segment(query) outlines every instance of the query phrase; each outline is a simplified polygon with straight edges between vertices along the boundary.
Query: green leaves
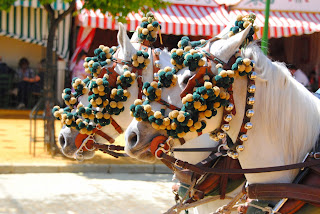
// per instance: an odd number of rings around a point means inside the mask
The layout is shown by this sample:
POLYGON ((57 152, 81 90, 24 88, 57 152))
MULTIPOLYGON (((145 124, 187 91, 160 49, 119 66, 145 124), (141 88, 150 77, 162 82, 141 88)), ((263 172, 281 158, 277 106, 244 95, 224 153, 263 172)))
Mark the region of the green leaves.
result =
POLYGON ((164 2, 161 0, 143 0, 145 1, 137 0, 108 0, 104 1, 96 0, 85 0, 85 2, 83 8, 96 10, 100 9, 102 13, 106 13, 107 12, 115 19, 120 22, 126 23, 126 16, 131 12, 137 12, 141 9, 144 13, 149 11, 149 8, 153 8, 155 10, 166 7, 170 3, 164 2))

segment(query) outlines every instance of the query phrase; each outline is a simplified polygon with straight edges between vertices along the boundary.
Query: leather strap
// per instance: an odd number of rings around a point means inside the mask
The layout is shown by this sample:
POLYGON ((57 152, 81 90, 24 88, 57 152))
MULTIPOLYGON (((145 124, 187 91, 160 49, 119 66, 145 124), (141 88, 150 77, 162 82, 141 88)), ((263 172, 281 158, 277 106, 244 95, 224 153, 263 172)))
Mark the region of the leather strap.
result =
POLYGON ((274 183, 270 184, 252 184, 247 187, 247 189, 248 197, 254 199, 264 199, 268 200, 278 198, 288 198, 300 200, 312 203, 315 203, 320 204, 320 188, 317 188, 313 186, 304 185, 300 184, 285 184, 274 183))
POLYGON ((172 110, 181 110, 181 109, 173 105, 162 99, 161 99, 157 101, 159 103, 166 106, 168 108, 172 110))
POLYGON ((111 123, 115 129, 119 134, 122 134, 124 131, 123 130, 117 122, 111 117, 110 116, 111 120, 111 123))
MULTIPOLYGON (((220 190, 219 188, 220 199, 225 199, 227 185, 228 183, 228 177, 229 175, 227 174, 223 174, 225 175, 221 175, 220 182, 220 190)), ((229 169, 230 169, 231 160, 232 159, 228 157, 228 158, 223 159, 225 160, 224 163, 224 167, 222 168, 229 169)))

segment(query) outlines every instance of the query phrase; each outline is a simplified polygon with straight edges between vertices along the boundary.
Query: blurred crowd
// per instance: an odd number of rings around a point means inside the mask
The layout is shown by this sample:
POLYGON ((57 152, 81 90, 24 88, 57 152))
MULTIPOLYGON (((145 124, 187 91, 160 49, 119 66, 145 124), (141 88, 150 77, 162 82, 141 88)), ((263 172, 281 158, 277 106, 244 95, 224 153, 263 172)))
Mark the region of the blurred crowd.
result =
POLYGON ((39 63, 37 69, 32 69, 28 59, 24 57, 19 60, 17 64, 17 68, 13 69, 6 64, 0 55, 0 80, 1 84, 0 89, 0 95, 2 99, 7 99, 11 100, 8 107, 13 107, 18 109, 22 109, 27 107, 30 108, 33 103, 30 102, 35 97, 40 97, 43 86, 44 74, 46 62, 43 58, 39 63))

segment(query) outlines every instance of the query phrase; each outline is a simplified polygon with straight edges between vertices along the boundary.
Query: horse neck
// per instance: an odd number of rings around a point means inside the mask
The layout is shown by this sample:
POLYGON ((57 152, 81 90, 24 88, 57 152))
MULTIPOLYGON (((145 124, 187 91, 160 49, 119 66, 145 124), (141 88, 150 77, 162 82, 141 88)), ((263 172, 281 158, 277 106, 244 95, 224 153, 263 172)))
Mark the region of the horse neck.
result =
MULTIPOLYGON (((247 131, 248 141, 244 142, 245 149, 239 155, 239 160, 242 168, 250 168, 276 166, 301 162, 306 153, 310 151, 318 136, 320 123, 320 116, 319 101, 301 85, 280 69, 284 69, 284 66, 269 61, 269 66, 261 67, 267 69, 261 76, 266 76, 266 81, 259 78, 256 81, 255 103, 253 109, 256 113, 251 120, 253 128, 247 131), (266 72, 273 72, 271 75, 266 72)), ((228 133, 234 143, 237 137, 243 120, 246 92, 246 79, 237 77, 234 83, 234 97, 237 114, 230 123, 230 130, 228 133)), ((284 183, 291 182, 295 177, 297 170, 286 171, 256 174, 248 174, 246 177, 249 183, 270 183, 275 181, 284 183)), ((259 70, 259 63, 264 59, 254 59, 259 70)), ((263 58, 268 59, 264 56, 260 56, 263 58)))

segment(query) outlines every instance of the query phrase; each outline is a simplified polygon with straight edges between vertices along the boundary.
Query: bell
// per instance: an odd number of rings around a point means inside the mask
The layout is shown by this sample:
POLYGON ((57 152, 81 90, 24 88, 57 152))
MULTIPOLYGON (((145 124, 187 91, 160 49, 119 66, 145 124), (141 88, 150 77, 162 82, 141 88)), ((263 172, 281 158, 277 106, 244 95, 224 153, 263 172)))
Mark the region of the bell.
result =
POLYGON ((239 155, 237 152, 232 151, 228 150, 227 153, 227 155, 233 159, 237 159, 239 155))
POLYGON ((227 135, 223 132, 218 132, 217 135, 218 138, 221 139, 225 138, 226 136, 227 135))
POLYGON ((251 129, 252 129, 253 126, 251 122, 247 122, 244 127, 244 128, 248 130, 251 129))
POLYGON ((245 140, 246 142, 248 138, 246 134, 242 134, 240 137, 240 140, 244 142, 245 140))
POLYGON ((255 102, 255 98, 253 96, 249 96, 251 97, 248 97, 247 102, 248 105, 253 105, 255 102))
POLYGON ((242 145, 238 145, 236 148, 236 149, 238 152, 242 152, 244 150, 244 146, 242 145))
POLYGON ((255 80, 257 76, 257 73, 253 71, 250 75, 249 77, 251 80, 255 80))
POLYGON ((228 131, 230 129, 230 125, 228 124, 223 124, 221 127, 222 130, 224 131, 228 131))
POLYGON ((246 116, 249 118, 251 118, 254 114, 254 110, 252 109, 248 109, 246 112, 246 116))
POLYGON ((154 51, 155 55, 159 56, 161 53, 161 49, 159 48, 158 48, 154 49, 154 51))
POLYGON ((209 136, 212 140, 217 141, 219 141, 219 139, 216 134, 212 133, 210 133, 209 136))
POLYGON ((225 115, 224 119, 226 122, 230 122, 232 119, 232 115, 230 114, 226 114, 228 115, 225 115))
POLYGON ((154 79, 153 77, 154 81, 158 81, 159 79, 159 74, 158 73, 154 73, 154 79))
POLYGON ((159 59, 158 61, 157 59, 154 63, 154 65, 158 68, 162 67, 161 66, 159 59))
POLYGON ((229 111, 233 110, 234 106, 232 103, 228 103, 225 107, 225 110, 229 112, 229 111))
POLYGON ((251 93, 255 93, 256 89, 255 85, 250 85, 248 88, 248 92, 251 93))

